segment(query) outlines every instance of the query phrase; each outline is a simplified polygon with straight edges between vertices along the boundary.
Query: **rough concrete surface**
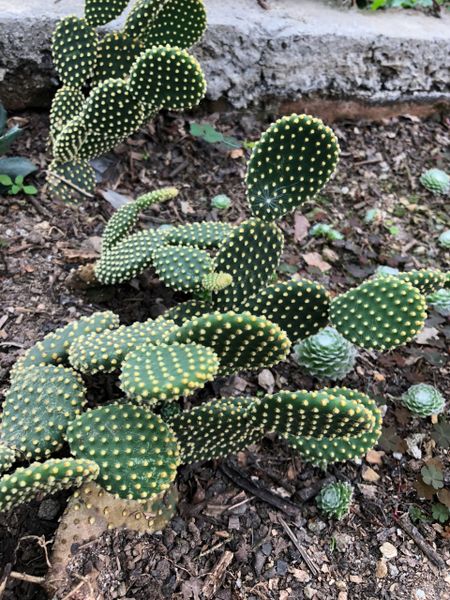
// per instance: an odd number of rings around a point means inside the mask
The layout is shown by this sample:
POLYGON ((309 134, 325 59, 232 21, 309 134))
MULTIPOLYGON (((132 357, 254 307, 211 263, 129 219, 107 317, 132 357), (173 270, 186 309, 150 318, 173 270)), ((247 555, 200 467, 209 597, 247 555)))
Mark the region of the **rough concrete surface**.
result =
MULTIPOLYGON (((232 107, 239 108, 276 102, 294 102, 302 98, 342 98, 380 102, 419 100, 423 101, 450 100, 450 14, 440 19, 411 11, 384 13, 339 10, 316 0, 268 0, 271 10, 264 10, 256 0, 206 0, 209 17, 209 30, 194 52, 202 63, 209 84, 208 95, 211 100, 225 99, 232 107)), ((69 14, 82 14, 83 0, 0 0, 0 98, 10 109, 46 105, 58 83, 52 68, 50 49, 51 33, 58 19, 69 14)))

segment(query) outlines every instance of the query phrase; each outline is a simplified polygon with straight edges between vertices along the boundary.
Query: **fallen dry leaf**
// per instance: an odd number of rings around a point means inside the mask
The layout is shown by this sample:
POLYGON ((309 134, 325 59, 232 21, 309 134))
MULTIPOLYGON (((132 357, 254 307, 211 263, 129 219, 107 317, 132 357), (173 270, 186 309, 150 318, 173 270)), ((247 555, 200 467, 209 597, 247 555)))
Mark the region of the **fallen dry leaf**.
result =
POLYGON ((294 234, 294 238, 296 242, 300 242, 306 238, 310 224, 308 220, 300 213, 296 213, 295 216, 294 234))
POLYGON ((303 260, 305 261, 308 266, 315 267, 319 269, 320 271, 325 272, 331 269, 332 267, 331 265, 322 259, 321 255, 317 252, 307 253, 302 255, 303 260))
POLYGON ((417 334, 414 341, 418 344, 424 345, 428 344, 432 340, 437 339, 439 334, 439 329, 432 327, 426 327, 418 334, 417 334))

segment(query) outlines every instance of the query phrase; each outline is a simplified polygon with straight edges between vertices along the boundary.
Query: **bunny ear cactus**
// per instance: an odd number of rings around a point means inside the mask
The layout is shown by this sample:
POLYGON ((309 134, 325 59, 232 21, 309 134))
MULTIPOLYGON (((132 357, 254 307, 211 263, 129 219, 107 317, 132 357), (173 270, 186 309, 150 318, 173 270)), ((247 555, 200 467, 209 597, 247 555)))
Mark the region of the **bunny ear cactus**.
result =
POLYGON ((88 23, 84 18, 80 18, 73 16, 68 16, 59 22, 54 32, 52 42, 53 60, 59 76, 64 84, 79 87, 83 86, 88 79, 92 76, 95 68, 98 39, 96 32, 88 23))
POLYGON ((130 0, 85 0, 85 16, 86 20, 91 27, 95 27, 107 24, 111 21, 120 16, 127 6, 130 0))

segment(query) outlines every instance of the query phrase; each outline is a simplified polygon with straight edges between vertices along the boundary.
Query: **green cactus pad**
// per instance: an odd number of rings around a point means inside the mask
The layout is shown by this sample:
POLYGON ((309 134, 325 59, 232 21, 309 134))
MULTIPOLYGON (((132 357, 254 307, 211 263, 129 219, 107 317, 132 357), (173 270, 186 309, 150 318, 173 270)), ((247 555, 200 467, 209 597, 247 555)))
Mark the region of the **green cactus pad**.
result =
POLYGON ((53 139, 55 139, 65 126, 76 116, 82 112, 85 100, 85 97, 81 89, 72 85, 65 85, 57 91, 54 97, 50 113, 50 132, 53 139))
POLYGON ((178 190, 173 187, 167 187, 142 195, 133 202, 131 202, 119 208, 113 215, 108 222, 103 233, 102 240, 102 251, 110 249, 123 239, 129 236, 138 222, 140 212, 153 205, 170 200, 178 195, 178 190))
POLYGON ((47 176, 48 193, 51 199, 58 199, 65 203, 76 203, 88 196, 94 196, 96 180, 94 170, 88 162, 83 160, 79 160, 61 163, 55 160, 49 166, 47 176))
POLYGON ((330 327, 327 327, 317 333, 303 340, 294 348, 296 361, 306 373, 321 380, 326 379, 338 380, 343 378, 353 369, 357 352, 354 346, 336 330, 330 327))
POLYGON ((176 470, 179 464, 179 452, 178 445, 172 430, 166 425, 160 417, 146 409, 128 404, 115 404, 97 408, 81 415, 70 424, 67 433, 71 449, 75 456, 94 460, 101 467, 97 482, 113 495, 126 499, 144 501, 169 488, 176 475, 176 470))
POLYGON ((120 16, 127 6, 130 0, 85 0, 85 17, 88 23, 93 27, 104 25, 120 16))
POLYGON ((303 459, 310 463, 321 466, 339 461, 352 460, 365 455, 367 451, 374 447, 381 434, 382 415, 375 402, 363 393, 345 388, 328 388, 330 393, 342 395, 348 399, 359 403, 367 409, 374 417, 372 424, 368 430, 356 435, 347 437, 336 437, 332 439, 312 437, 302 437, 290 435, 286 438, 290 446, 300 453, 303 459))
MULTIPOLYGON (((0 441, 0 475, 1 474, 10 469, 10 468, 14 463, 18 457, 17 450, 7 445, 0 441)), ((0 430, 0 440, 2 436, 0 430)))
POLYGON ((229 236, 234 227, 227 223, 207 221, 172 227, 166 230, 165 243, 172 244, 190 246, 194 246, 198 248, 215 248, 221 244, 229 236))
POLYGON ((43 340, 37 343, 28 350, 17 362, 13 369, 13 373, 26 371, 30 366, 39 366, 57 364, 67 361, 70 347, 74 343, 82 336, 86 335, 92 332, 97 334, 107 330, 114 329, 119 326, 119 317, 114 313, 110 311, 101 311, 74 321, 63 327, 57 329, 43 338, 43 340))
POLYGON ((204 76, 198 61, 182 49, 165 47, 152 47, 144 52, 135 63, 130 73, 129 88, 134 97, 145 106, 147 111, 156 109, 181 110, 187 110, 197 105, 204 96, 206 91, 206 84, 204 76))
POLYGON ((199 389, 203 388, 208 381, 212 381, 219 368, 219 360, 216 354, 209 348, 196 344, 182 344, 174 343, 170 345, 162 344, 155 346, 146 344, 129 353, 123 363, 120 378, 120 387, 128 397, 150 405, 156 405, 161 401, 168 401, 177 399, 182 396, 189 396, 199 389))
POLYGON ((128 281, 141 273, 152 264, 154 252, 162 242, 161 234, 153 230, 145 230, 136 233, 127 237, 102 254, 95 266, 95 272, 97 280, 101 283, 111 285, 128 281))
POLYGON ((450 289, 442 288, 427 297, 427 302, 436 312, 442 316, 446 317, 450 316, 450 289))
POLYGON ((263 424, 266 431, 275 431, 284 437, 293 436, 313 437, 321 439, 348 438, 371 430, 375 426, 376 416, 364 404, 356 394, 352 396, 341 392, 340 388, 324 388, 323 390, 310 392, 303 390, 294 392, 282 391, 274 395, 263 397, 257 408, 256 422, 263 424))
POLYGON ((139 56, 145 50, 145 46, 138 40, 125 32, 110 32, 103 37, 99 43, 97 49, 97 59, 96 66, 93 78, 96 83, 103 81, 109 78, 123 78, 127 76, 130 71, 132 66, 139 56))
POLYGON ((293 114, 282 118, 271 125, 262 135, 260 139, 254 146, 248 166, 247 180, 248 198, 253 215, 267 221, 273 221, 292 211, 314 197, 327 182, 335 170, 339 155, 339 147, 337 139, 332 130, 324 125, 321 120, 310 116, 293 114))
POLYGON ((66 85, 81 86, 91 77, 94 71, 96 59, 96 52, 98 40, 96 32, 92 28, 85 19, 74 16, 68 16, 59 22, 54 31, 52 41, 52 45, 53 61, 59 76, 66 85))
POLYGON ((135 38, 143 37, 151 24, 167 2, 167 0, 135 0, 135 1, 128 15, 125 23, 124 30, 135 38))
POLYGON ((410 283, 401 281, 396 277, 386 276, 369 280, 332 300, 330 311, 330 319, 333 326, 347 339, 358 346, 369 349, 385 350, 395 348, 409 342, 424 326, 426 315, 426 300, 410 283))
POLYGON ((413 413, 423 417, 427 417, 442 412, 445 405, 445 400, 441 393, 434 386, 422 383, 411 386, 401 397, 401 403, 413 413))
POLYGON ((210 273, 204 276, 202 280, 201 285, 204 290, 208 292, 219 292, 227 287, 232 284, 233 280, 232 276, 227 273, 222 273, 210 273))
POLYGON ((164 3, 163 8, 149 24, 142 39, 147 47, 165 45, 187 49, 200 40, 206 28, 206 11, 202 0, 169 0, 164 3))
POLYGON ((202 286, 202 281, 205 276, 212 272, 213 268, 213 260, 206 251, 193 247, 175 246, 162 246, 157 248, 153 252, 153 265, 159 278, 175 291, 198 291, 202 286))
POLYGON ((74 371, 59 365, 28 367, 15 377, 10 388, 6 393, 3 408, 1 442, 17 451, 22 459, 38 459, 48 456, 62 447, 68 423, 80 413, 86 402, 84 386, 80 376, 74 371))
POLYGON ((207 313, 211 313, 212 309, 211 305, 207 302, 196 299, 192 299, 182 303, 181 303, 171 308, 164 313, 164 318, 173 320, 177 325, 181 325, 187 321, 189 321, 196 317, 200 317, 207 313))
MULTIPOLYGON (((108 250, 130 234, 137 223, 140 212, 155 204, 162 203, 174 198, 178 195, 178 190, 173 187, 166 187, 142 195, 133 202, 127 204, 116 211, 108 222, 102 237, 102 250, 108 250)), ((160 236, 165 238, 165 231, 159 231, 160 236)))
POLYGON ((36 462, 25 468, 19 468, 12 474, 3 476, 0 480, 0 511, 6 511, 18 505, 28 502, 40 494, 52 494, 64 489, 81 486, 85 482, 96 478, 98 474, 98 466, 90 460, 78 460, 70 459, 53 459, 42 463, 36 462))
MULTIPOLYGON (((84 111, 69 120, 54 141, 53 150, 55 161, 59 164, 70 162, 80 162, 80 157, 79 153, 82 145, 87 139, 96 140, 97 138, 96 134, 88 129, 88 125, 84 119, 84 111)), ((86 108, 84 104, 83 111, 86 108)), ((85 158, 92 158, 90 157, 82 157, 85 158)))
POLYGON ((419 290, 421 294, 426 295, 430 294, 443 287, 446 279, 446 274, 442 271, 431 269, 423 269, 419 270, 415 270, 401 273, 396 276, 402 281, 409 282, 411 285, 419 290))
POLYGON ((291 341, 301 340, 316 333, 328 323, 328 317, 330 301, 329 295, 323 286, 312 281, 306 280, 292 280, 288 282, 279 282, 269 286, 256 295, 250 298, 242 305, 242 309, 257 315, 263 315, 271 321, 278 324, 287 334, 291 341))
POLYGON ((248 298, 253 296, 270 281, 279 263, 284 243, 284 239, 282 233, 275 224, 263 222, 257 219, 251 219, 244 222, 238 227, 233 229, 230 235, 220 246, 215 261, 215 271, 229 273, 233 278, 233 283, 215 296, 214 304, 217 310, 241 310, 248 298))
POLYGON ((271 366, 283 360, 288 354, 290 347, 290 342, 285 333, 275 324, 263 317, 257 317, 248 313, 238 314, 231 311, 226 313, 214 312, 184 323, 179 329, 169 335, 168 343, 178 342, 183 343, 197 343, 211 348, 221 358, 219 373, 223 375, 230 374, 243 370, 258 369, 271 366))
POLYGON ((94 374, 98 372, 112 372, 119 368, 127 354, 135 348, 144 344, 157 344, 164 341, 170 332, 177 328, 174 322, 165 318, 160 317, 154 320, 150 319, 144 322, 137 322, 130 326, 123 325, 112 331, 108 330, 99 334, 95 333, 81 337, 70 347, 69 358, 70 364, 80 372, 94 374))
POLYGON ((345 482, 336 482, 324 486, 316 497, 316 503, 320 511, 326 515, 340 520, 345 516, 349 514, 353 491, 351 485, 345 482))
POLYGON ((181 448, 183 462, 188 463, 209 460, 226 456, 241 450, 258 441, 263 436, 264 431, 254 423, 255 415, 255 406, 252 398, 231 398, 229 399, 216 399, 184 412, 172 418, 169 422, 171 427, 174 431, 181 448))

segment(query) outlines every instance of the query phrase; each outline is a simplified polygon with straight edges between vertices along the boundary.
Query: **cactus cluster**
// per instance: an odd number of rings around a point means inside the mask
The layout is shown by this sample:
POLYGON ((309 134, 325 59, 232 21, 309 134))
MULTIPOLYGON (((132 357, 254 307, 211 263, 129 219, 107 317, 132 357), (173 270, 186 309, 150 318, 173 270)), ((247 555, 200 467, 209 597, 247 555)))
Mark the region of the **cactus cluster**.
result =
POLYGON ((96 29, 119 16, 128 5, 128 1, 120 0, 108 3, 95 0, 86 0, 84 17, 68 16, 59 22, 53 34, 52 46, 53 60, 62 85, 54 97, 50 117, 50 137, 54 158, 49 167, 47 181, 50 194, 68 202, 93 193, 95 176, 89 161, 112 149, 155 115, 160 109, 181 110, 188 109, 198 104, 205 94, 206 84, 199 62, 186 51, 200 39, 206 27, 206 13, 202 0, 165 0, 161 2, 135 0, 122 29, 100 36, 96 29), (87 85, 90 93, 85 94, 87 85))

